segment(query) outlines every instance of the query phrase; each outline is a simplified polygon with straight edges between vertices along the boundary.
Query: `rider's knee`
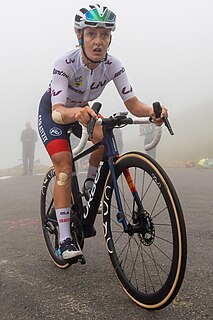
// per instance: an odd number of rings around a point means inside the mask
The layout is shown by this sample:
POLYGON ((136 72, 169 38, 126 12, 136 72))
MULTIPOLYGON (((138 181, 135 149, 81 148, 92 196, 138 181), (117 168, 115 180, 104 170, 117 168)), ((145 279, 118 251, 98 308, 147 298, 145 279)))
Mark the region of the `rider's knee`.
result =
POLYGON ((71 175, 71 167, 67 166, 57 172, 59 172, 57 176, 56 175, 57 185, 60 187, 66 186, 70 181, 71 175))
POLYGON ((63 186, 67 185, 67 184, 69 180, 68 175, 66 173, 62 172, 60 172, 57 180, 57 184, 59 187, 63 187, 63 186))
POLYGON ((102 140, 103 138, 103 131, 101 126, 96 126, 94 129, 93 134, 93 138, 92 136, 91 140, 94 144, 102 140))

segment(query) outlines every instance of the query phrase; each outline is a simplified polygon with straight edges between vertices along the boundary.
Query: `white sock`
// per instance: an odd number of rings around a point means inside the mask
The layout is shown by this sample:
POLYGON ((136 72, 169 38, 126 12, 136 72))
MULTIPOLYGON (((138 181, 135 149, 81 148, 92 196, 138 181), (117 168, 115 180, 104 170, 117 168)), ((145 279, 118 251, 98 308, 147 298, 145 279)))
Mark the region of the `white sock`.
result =
POLYGON ((59 227, 60 239, 60 243, 61 243, 67 238, 71 238, 70 225, 70 208, 58 208, 60 209, 56 209, 56 215, 59 227))
POLYGON ((89 165, 87 176, 87 179, 91 179, 93 180, 92 182, 91 180, 87 181, 86 181, 85 185, 86 189, 88 189, 92 188, 93 184, 93 182, 94 180, 97 172, 97 167, 95 167, 91 165, 89 165))

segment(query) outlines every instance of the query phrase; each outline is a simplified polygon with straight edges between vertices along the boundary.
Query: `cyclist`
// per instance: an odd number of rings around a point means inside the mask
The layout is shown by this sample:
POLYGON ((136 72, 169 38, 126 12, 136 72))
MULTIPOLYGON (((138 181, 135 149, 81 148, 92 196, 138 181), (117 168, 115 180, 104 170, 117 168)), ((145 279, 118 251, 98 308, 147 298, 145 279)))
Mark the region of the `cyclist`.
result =
MULTIPOLYGON (((71 238, 70 229, 70 198, 71 186, 70 181, 72 174, 72 152, 69 145, 69 134, 67 133, 68 125, 74 122, 74 127, 73 131, 76 136, 81 137, 81 128, 80 123, 86 127, 91 117, 97 119, 97 115, 90 107, 88 103, 98 98, 108 83, 113 80, 120 96, 129 112, 137 117, 152 116, 156 124, 162 125, 162 119, 155 119, 152 107, 138 100, 128 80, 125 69, 119 60, 107 53, 111 42, 111 33, 115 30, 116 24, 116 16, 108 7, 97 5, 89 5, 88 8, 82 8, 75 16, 74 26, 79 44, 78 48, 64 54, 56 60, 53 70, 52 79, 48 89, 41 98, 38 117, 38 128, 40 135, 54 166, 56 175, 56 182, 54 188, 54 202, 60 235, 60 248, 63 259, 70 259, 82 255, 81 251, 71 238)), ((99 148, 90 157, 88 173, 85 188, 89 189, 92 182, 95 176, 98 165, 103 153, 103 149, 99 148)), ((102 127, 95 127, 92 140, 93 143, 99 142, 102 137, 102 127)), ((85 237, 95 236, 95 228, 91 230, 85 230, 85 237)), ((167 116, 167 109, 163 107, 162 112, 162 116, 167 116)))

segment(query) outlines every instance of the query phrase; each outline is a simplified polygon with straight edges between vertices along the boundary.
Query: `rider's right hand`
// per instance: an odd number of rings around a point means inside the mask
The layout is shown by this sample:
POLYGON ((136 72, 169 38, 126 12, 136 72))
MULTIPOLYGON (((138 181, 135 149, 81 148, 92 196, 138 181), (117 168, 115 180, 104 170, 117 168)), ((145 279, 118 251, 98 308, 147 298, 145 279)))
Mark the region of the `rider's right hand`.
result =
POLYGON ((98 118, 97 114, 88 106, 86 106, 82 108, 77 108, 77 109, 74 115, 76 121, 80 122, 82 125, 87 126, 88 123, 92 116, 96 121, 98 118))

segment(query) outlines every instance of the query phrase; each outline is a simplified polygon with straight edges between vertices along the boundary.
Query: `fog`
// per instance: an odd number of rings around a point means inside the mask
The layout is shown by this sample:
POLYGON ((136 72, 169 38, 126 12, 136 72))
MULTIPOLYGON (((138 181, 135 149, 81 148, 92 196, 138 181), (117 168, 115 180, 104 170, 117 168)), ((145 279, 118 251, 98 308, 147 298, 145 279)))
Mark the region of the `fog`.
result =
MULTIPOLYGON (((175 158, 179 149, 179 156, 195 144, 198 149, 197 138, 201 134, 205 141, 205 133, 204 128, 208 127, 208 134, 212 138, 211 121, 213 98, 213 41, 212 37, 213 23, 212 15, 213 7, 211 0, 153 0, 145 1, 99 0, 98 3, 108 5, 117 15, 117 28, 113 35, 110 52, 122 61, 127 71, 129 79, 138 98, 150 104, 155 101, 159 101, 168 107, 170 119, 175 131, 175 136, 171 138, 164 128, 162 140, 159 147, 159 157, 175 158)), ((37 129, 37 111, 40 98, 48 86, 51 76, 53 63, 59 55, 74 48, 77 43, 73 28, 73 22, 74 16, 78 9, 91 2, 85 1, 57 0, 39 0, 35 1, 25 0, 11 0, 2 2, 0 13, 1 29, 0 41, 1 45, 1 103, 0 108, 2 137, 0 141, 1 156, 0 161, 0 168, 7 168, 15 166, 21 163, 21 146, 20 135, 25 126, 26 121, 30 121, 33 128, 37 129)), ((103 104, 102 114, 108 115, 125 109, 113 83, 108 85, 105 91, 99 99, 103 104)), ((143 150, 143 142, 138 137, 138 128, 131 129, 132 135, 127 127, 124 132, 126 146, 132 146, 130 137, 139 143, 133 146, 143 150)), ((36 145, 36 154, 35 158, 46 164, 50 163, 49 159, 43 146, 39 139, 36 145)), ((206 147, 201 155, 212 156, 212 151, 206 147)), ((187 157, 195 157, 192 147, 192 155, 187 153, 187 157)))

